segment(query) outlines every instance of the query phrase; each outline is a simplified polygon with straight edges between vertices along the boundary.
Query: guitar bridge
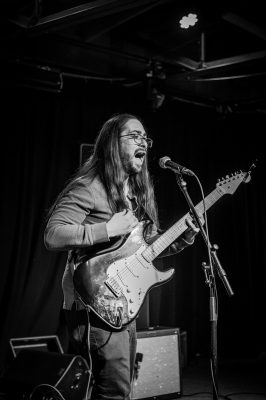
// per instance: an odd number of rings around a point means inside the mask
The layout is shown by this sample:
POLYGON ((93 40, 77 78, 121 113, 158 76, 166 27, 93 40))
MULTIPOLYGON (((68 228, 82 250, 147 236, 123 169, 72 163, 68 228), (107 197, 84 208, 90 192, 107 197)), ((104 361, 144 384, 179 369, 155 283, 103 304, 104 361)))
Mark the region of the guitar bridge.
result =
POLYGON ((113 294, 116 298, 119 298, 121 293, 120 288, 119 286, 114 278, 108 278, 104 283, 107 287, 113 294))

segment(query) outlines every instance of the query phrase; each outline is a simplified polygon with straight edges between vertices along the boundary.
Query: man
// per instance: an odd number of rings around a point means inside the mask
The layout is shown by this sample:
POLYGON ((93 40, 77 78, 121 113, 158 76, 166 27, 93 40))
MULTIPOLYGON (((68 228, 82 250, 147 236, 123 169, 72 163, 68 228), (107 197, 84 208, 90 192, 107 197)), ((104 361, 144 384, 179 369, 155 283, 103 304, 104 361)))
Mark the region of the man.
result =
MULTIPOLYGON (((91 396, 92 399, 125 400, 129 399, 136 348, 136 332, 135 319, 118 327, 114 327, 108 323, 83 302, 76 290, 73 280, 74 273, 88 255, 105 250, 112 251, 117 250, 124 240, 142 220, 145 224, 145 241, 152 241, 158 234, 158 220, 153 188, 147 167, 147 154, 153 142, 148 136, 139 118, 129 114, 120 114, 112 117, 104 124, 96 140, 93 154, 84 164, 58 197, 50 211, 45 233, 45 244, 49 250, 68 250, 68 258, 62 282, 65 313, 71 340, 75 346, 77 353, 87 359, 92 367, 94 385, 91 396)), ((188 227, 182 236, 165 251, 164 256, 176 253, 194 242, 194 236, 200 231, 193 223, 188 221, 188 227)))

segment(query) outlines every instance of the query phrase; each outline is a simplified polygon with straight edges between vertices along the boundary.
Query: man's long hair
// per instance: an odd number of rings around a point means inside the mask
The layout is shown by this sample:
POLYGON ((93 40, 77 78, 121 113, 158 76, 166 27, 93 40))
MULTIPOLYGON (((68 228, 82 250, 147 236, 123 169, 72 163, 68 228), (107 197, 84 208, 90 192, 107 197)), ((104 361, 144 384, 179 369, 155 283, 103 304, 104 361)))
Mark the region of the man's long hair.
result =
MULTIPOLYGON (((115 213, 127 208, 127 204, 124 192, 123 167, 120 155, 120 151, 119 140, 121 132, 128 120, 133 119, 139 120, 143 124, 139 117, 129 114, 118 114, 112 117, 104 123, 96 139, 93 153, 89 158, 78 170, 74 176, 59 195, 50 210, 48 216, 50 216, 58 201, 70 190, 81 184, 89 184, 97 175, 105 187, 111 209, 115 213)), ((129 187, 133 195, 136 196, 139 206, 158 227, 158 219, 157 206, 155 201, 154 190, 153 186, 147 165, 147 157, 145 157, 142 168, 140 172, 129 176, 129 187)))

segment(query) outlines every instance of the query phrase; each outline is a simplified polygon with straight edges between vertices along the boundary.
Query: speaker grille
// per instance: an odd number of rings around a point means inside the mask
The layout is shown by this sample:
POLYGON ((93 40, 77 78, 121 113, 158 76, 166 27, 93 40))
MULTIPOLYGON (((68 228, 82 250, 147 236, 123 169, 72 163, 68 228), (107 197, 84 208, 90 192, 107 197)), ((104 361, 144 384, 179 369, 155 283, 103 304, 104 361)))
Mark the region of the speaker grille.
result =
POLYGON ((142 332, 138 332, 137 353, 137 363, 135 371, 136 372, 132 387, 132 399, 173 399, 181 395, 180 359, 180 336, 179 329, 168 329, 166 330, 157 330, 142 332))

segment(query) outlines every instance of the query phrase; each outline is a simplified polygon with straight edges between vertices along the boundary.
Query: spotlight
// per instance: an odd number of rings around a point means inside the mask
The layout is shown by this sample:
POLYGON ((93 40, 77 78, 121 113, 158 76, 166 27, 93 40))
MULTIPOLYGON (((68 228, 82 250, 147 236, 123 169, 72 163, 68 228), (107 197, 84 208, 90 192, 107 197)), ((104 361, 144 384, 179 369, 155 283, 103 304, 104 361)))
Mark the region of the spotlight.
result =
POLYGON ((179 22, 181 28, 183 29, 187 29, 191 26, 194 26, 198 20, 197 14, 191 13, 190 12, 187 16, 183 16, 181 20, 179 22))

